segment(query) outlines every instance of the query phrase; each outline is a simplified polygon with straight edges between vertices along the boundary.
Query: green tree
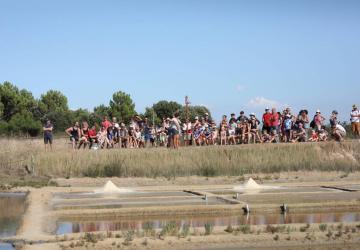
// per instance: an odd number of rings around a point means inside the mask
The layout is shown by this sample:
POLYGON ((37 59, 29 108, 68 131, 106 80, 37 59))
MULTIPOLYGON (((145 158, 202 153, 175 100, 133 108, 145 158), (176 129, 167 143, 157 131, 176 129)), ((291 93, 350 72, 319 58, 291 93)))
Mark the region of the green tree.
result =
POLYGON ((92 124, 100 124, 104 116, 110 116, 110 108, 102 104, 101 105, 94 108, 94 112, 90 115, 90 119, 92 124))
POLYGON ((171 118, 176 111, 180 111, 182 107, 179 103, 172 101, 167 101, 163 100, 156 103, 152 106, 152 108, 155 112, 158 118, 161 120, 165 118, 171 118))
POLYGON ((45 105, 46 111, 68 111, 69 109, 68 104, 68 100, 66 96, 59 91, 54 90, 50 90, 45 93, 46 94, 41 95, 40 100, 41 103, 45 105))
POLYGON ((32 93, 24 89, 20 90, 14 85, 9 82, 5 82, 2 84, 0 84, 0 100, 2 108, 2 119, 8 122, 12 117, 14 115, 18 113, 27 111, 33 113, 37 107, 37 103, 32 94, 32 93))
POLYGON ((73 125, 76 121, 81 122, 80 123, 85 121, 90 122, 90 114, 88 110, 79 108, 79 109, 76 110, 71 112, 71 119, 73 125))
POLYGON ((15 114, 8 123, 8 131, 15 134, 20 135, 24 135, 37 136, 41 133, 42 126, 40 121, 34 119, 33 115, 29 112, 24 112, 15 114))
POLYGON ((111 101, 110 102, 110 113, 111 117, 115 117, 122 121, 126 123, 130 122, 131 118, 137 114, 135 110, 135 105, 129 94, 127 94, 121 91, 117 91, 119 92, 114 93, 111 101))
MULTIPOLYGON (((212 119, 211 114, 208 108, 204 106, 189 106, 188 109, 188 115, 190 120, 193 121, 197 115, 200 119, 202 117, 204 118, 206 113, 210 114, 209 115, 209 118, 212 119)), ((181 120, 185 121, 186 117, 186 112, 185 107, 182 107, 181 112, 181 117, 180 115, 181 120)))
POLYGON ((39 102, 38 101, 39 118, 44 124, 46 120, 50 120, 53 124, 56 131, 63 131, 69 126, 72 121, 71 113, 68 106, 68 100, 66 96, 59 91, 53 90, 48 90, 45 94, 41 95, 39 102))
POLYGON ((162 121, 157 115, 154 109, 152 108, 147 107, 145 110, 145 113, 141 116, 148 118, 148 120, 152 123, 150 124, 154 123, 156 125, 160 125, 162 121))

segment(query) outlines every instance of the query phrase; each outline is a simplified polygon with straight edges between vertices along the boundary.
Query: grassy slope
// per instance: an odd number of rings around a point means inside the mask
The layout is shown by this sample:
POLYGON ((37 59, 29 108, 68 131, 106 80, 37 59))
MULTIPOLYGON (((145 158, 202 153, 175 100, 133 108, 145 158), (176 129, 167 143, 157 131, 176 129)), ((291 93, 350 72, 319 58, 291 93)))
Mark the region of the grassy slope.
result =
POLYGON ((0 146, 1 151, 0 156, 1 172, 21 168, 25 165, 34 165, 38 175, 42 176, 46 175, 54 177, 108 176, 155 177, 171 177, 197 175, 204 176, 232 176, 253 173, 272 173, 286 171, 308 170, 331 171, 343 171, 347 172, 360 170, 360 144, 356 141, 350 141, 343 143, 330 142, 326 143, 279 144, 228 146, 195 147, 183 148, 176 150, 171 150, 163 148, 147 149, 119 149, 92 151, 82 150, 73 152, 65 141, 58 141, 55 146, 56 150, 45 154, 41 140, 28 141, 10 140, 2 140, 0 146))

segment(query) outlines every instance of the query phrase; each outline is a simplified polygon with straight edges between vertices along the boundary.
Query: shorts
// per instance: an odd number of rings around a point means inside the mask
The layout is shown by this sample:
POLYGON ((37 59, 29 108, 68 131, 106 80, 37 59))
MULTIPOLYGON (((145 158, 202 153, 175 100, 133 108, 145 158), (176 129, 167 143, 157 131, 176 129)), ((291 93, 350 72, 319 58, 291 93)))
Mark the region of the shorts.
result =
POLYGON ((53 136, 51 135, 44 135, 44 144, 52 144, 53 140, 53 136))
POLYGON ((70 141, 73 142, 73 141, 78 142, 79 140, 79 138, 77 137, 70 136, 70 141))
POLYGON ((351 123, 352 131, 353 133, 359 135, 360 133, 360 122, 353 122, 351 123))
POLYGON ((187 141, 191 140, 192 136, 191 134, 184 134, 184 140, 187 141))

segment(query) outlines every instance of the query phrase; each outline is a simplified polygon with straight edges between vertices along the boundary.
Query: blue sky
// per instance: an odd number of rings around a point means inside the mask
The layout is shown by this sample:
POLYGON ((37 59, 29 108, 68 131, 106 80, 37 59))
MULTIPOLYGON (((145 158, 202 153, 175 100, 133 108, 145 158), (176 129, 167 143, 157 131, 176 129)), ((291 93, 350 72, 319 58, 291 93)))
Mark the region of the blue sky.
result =
POLYGON ((276 106, 280 108, 289 105, 295 109, 306 108, 314 112, 319 107, 326 115, 336 108, 347 122, 352 103, 359 104, 360 82, 360 1, 307 0, 299 1, 252 0, 246 1, 234 0, 131 1, 36 1, 0 0, 0 82, 7 80, 22 88, 30 89, 36 97, 50 89, 60 90, 68 97, 71 108, 92 108, 100 104, 107 104, 113 92, 121 90, 130 94, 134 100, 138 112, 143 112, 145 108, 162 99, 183 102, 184 96, 189 95, 192 104, 206 105, 218 120, 222 114, 244 110, 248 113, 254 110, 259 116, 265 106, 276 106))

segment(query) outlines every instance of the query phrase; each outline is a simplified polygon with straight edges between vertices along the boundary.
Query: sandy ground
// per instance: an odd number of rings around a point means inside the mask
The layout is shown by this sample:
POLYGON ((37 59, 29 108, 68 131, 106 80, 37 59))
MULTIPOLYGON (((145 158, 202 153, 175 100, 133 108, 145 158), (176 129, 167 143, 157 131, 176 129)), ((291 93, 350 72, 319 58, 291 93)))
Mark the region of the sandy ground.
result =
MULTIPOLYGON (((27 199, 28 207, 23 217, 21 226, 16 237, 8 239, 17 242, 24 249, 110 249, 203 249, 292 249, 296 247, 314 247, 313 249, 337 249, 328 247, 343 246, 348 243, 347 249, 360 249, 360 223, 347 225, 352 229, 335 236, 338 231, 335 224, 332 237, 325 236, 328 232, 320 232, 317 224, 306 232, 293 231, 295 232, 273 234, 264 232, 264 227, 254 226, 251 234, 235 233, 225 233, 223 228, 216 228, 212 235, 204 236, 200 229, 183 238, 169 236, 157 238, 135 236, 131 241, 125 241, 126 236, 115 237, 116 233, 107 236, 96 243, 88 242, 82 239, 85 234, 71 234, 64 236, 55 236, 51 234, 55 229, 54 220, 62 214, 68 215, 87 214, 121 213, 128 214, 134 213, 137 209, 122 209, 106 210, 102 209, 73 211, 54 211, 51 205, 52 195, 57 192, 93 191, 95 187, 101 187, 109 178, 83 178, 79 179, 56 179, 60 187, 46 187, 38 189, 32 188, 19 188, 15 190, 30 191, 27 199)), ((243 177, 219 177, 215 178, 193 177, 171 179, 121 178, 110 178, 114 183, 122 187, 131 187, 137 190, 151 190, 155 191, 172 190, 200 190, 212 188, 228 188, 244 182, 243 177)), ((260 182, 270 185, 293 186, 307 186, 360 184, 360 173, 352 173, 344 176, 344 173, 333 172, 329 173, 317 172, 290 172, 277 175, 263 175, 251 176, 260 182)), ((350 205, 360 208, 360 199, 349 199, 337 204, 345 206, 350 205)), ((193 213, 200 212, 199 208, 189 206, 193 213)), ((216 207, 220 211, 225 211, 230 206, 216 207)), ((157 210, 157 208, 146 208, 141 211, 157 210)), ((165 212, 172 209, 176 212, 179 208, 166 208, 165 212)), ((295 228, 299 228, 305 225, 290 225, 295 228)), ((358 196, 360 192, 354 192, 353 198, 358 196)), ((240 211, 241 205, 233 205, 240 211)))

